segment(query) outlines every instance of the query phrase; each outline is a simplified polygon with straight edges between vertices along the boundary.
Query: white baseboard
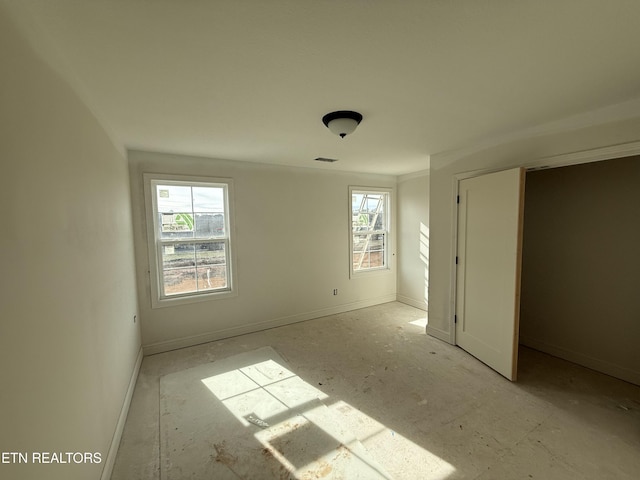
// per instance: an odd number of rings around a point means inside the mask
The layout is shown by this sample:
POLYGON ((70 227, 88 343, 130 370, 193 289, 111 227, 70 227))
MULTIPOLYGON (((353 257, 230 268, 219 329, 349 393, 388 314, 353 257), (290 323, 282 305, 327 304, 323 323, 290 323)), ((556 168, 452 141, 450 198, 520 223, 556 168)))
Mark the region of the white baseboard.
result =
POLYGON ((637 385, 640 385, 640 372, 580 353, 540 340, 520 335, 519 342, 523 345, 540 351, 586 367, 637 385))
POLYGON ((116 457, 127 417, 138 376, 143 358, 143 348, 140 347, 124 400, 109 450, 105 459, 101 480, 110 480, 115 463, 116 457))
POLYGON ((426 328, 426 332, 427 334, 445 342, 453 345, 454 344, 451 333, 447 331, 441 330, 431 326, 428 324, 426 328))
POLYGON ((293 315, 219 330, 197 335, 167 341, 159 342, 143 346, 145 356, 201 344, 245 334, 282 326, 326 316, 390 302, 396 301, 396 294, 384 296, 325 308, 317 310, 293 315))
POLYGON ((402 295, 397 294, 399 295, 396 295, 396 301, 403 303, 408 305, 422 310, 427 311, 427 306, 425 300, 418 300, 402 295))

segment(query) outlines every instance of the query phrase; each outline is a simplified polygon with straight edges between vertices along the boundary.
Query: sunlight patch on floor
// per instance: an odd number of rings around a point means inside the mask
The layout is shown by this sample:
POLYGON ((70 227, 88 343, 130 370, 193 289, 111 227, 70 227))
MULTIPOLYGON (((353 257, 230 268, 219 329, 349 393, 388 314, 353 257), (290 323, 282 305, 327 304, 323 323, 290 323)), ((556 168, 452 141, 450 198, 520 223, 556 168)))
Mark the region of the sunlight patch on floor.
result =
POLYGON ((426 314, 424 317, 417 319, 408 323, 412 324, 410 325, 414 325, 425 329, 428 323, 428 318, 426 314))
POLYGON ((382 465, 389 466, 393 472, 406 470, 408 457, 421 466, 421 474, 426 473, 435 480, 443 480, 456 470, 453 466, 341 400, 330 403, 328 395, 306 382, 289 370, 273 360, 267 360, 200 380, 244 427, 256 426, 261 427, 253 436, 263 446, 262 455, 277 460, 294 478, 310 478, 389 479, 393 478, 382 465))

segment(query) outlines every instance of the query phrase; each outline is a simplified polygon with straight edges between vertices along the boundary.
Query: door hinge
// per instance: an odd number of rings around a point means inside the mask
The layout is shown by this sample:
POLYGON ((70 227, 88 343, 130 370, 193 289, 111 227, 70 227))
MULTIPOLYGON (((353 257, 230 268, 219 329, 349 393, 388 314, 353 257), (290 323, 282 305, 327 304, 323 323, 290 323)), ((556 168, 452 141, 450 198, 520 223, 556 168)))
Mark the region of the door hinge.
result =
POLYGON ((456 256, 455 260, 455 264, 458 265, 458 256, 456 256))
POLYGON ((460 202, 460 197, 461 196, 457 195, 457 198, 456 201, 458 205, 460 202))
POLYGON ((454 315, 454 324, 457 324, 457 315, 454 315))

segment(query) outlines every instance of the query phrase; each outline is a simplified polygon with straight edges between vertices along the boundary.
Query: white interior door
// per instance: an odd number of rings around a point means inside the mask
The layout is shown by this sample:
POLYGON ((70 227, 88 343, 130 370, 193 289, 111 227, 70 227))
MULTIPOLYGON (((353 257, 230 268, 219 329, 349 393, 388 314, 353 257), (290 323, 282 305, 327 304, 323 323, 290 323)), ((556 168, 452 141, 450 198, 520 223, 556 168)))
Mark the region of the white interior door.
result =
POLYGON ((456 344, 510 380, 516 381, 517 366, 522 230, 524 198, 524 169, 518 168, 461 180, 459 184, 457 266, 456 311, 456 344))

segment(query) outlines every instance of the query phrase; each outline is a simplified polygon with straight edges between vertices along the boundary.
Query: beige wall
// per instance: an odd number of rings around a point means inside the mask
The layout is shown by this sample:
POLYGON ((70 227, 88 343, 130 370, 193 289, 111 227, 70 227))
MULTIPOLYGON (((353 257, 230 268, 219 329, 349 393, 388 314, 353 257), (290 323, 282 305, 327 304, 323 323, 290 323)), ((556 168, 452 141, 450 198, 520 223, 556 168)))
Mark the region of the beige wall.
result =
POLYGON ((0 464, 0 479, 100 479, 140 350, 140 327, 132 321, 137 309, 128 173, 125 159, 113 145, 98 122, 60 76, 35 54, 0 6, 0 57, 3 63, 0 78, 0 200, 3 226, 0 241, 2 284, 0 291, 0 452, 53 452, 100 452, 101 464, 67 465, 20 465, 0 464))
POLYGON ((428 263, 429 233, 429 179, 428 172, 423 172, 419 174, 399 177, 398 186, 398 275, 397 282, 398 300, 422 309, 427 309, 428 263))
POLYGON ((396 299, 396 241, 391 237, 391 270, 349 279, 349 204, 348 189, 350 185, 395 188, 396 177, 329 172, 323 169, 284 167, 146 152, 130 151, 129 156, 134 216, 139 298, 145 354, 161 351, 361 307, 396 299), (146 172, 233 178, 235 194, 235 252, 237 256, 237 296, 184 305, 151 309, 149 275, 149 262, 146 235, 142 174, 146 172), (333 295, 333 289, 338 289, 338 296, 333 295))
POLYGON ((428 333, 449 342, 454 342, 453 326, 454 300, 453 278, 455 253, 455 232, 454 228, 455 210, 456 175, 467 172, 484 172, 522 166, 542 166, 554 161, 557 156, 568 155, 571 162, 590 157, 589 151, 598 150, 594 155, 605 156, 609 153, 614 156, 621 156, 615 152, 626 150, 623 146, 614 146, 640 140, 640 119, 635 118, 605 124, 573 129, 546 135, 538 134, 483 149, 444 153, 431 156, 430 180, 430 226, 429 291, 429 320, 428 333), (587 151, 584 156, 579 155, 575 158, 568 154, 587 151))
POLYGON ((530 172, 527 176, 524 230, 520 338, 522 343, 635 383, 640 384, 640 297, 638 290, 640 265, 640 156, 530 172))

